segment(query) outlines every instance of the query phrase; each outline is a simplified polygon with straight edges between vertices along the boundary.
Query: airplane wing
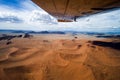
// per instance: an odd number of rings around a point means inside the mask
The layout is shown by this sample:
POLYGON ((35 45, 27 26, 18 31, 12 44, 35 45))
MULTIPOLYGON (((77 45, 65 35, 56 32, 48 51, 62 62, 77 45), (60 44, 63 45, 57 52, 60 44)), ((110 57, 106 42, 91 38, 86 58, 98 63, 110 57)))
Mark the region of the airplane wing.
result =
POLYGON ((66 22, 77 21, 75 20, 79 17, 82 17, 88 15, 90 15, 102 12, 104 11, 113 9, 120 8, 120 0, 31 0, 35 3, 50 14, 58 19, 59 22, 66 22))

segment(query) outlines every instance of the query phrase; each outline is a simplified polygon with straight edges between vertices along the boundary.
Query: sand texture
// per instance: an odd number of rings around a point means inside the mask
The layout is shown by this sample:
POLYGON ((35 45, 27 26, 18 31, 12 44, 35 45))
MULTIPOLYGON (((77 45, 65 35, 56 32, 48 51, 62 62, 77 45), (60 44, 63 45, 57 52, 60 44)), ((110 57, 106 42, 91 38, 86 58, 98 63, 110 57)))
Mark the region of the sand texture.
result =
POLYGON ((95 39, 90 40, 90 38, 86 38, 82 39, 81 38, 73 39, 75 38, 71 36, 51 35, 47 35, 41 36, 37 35, 37 37, 30 38, 22 38, 18 39, 18 38, 13 39, 11 44, 7 45, 6 44, 7 41, 3 40, 4 41, 0 41, 0 80, 120 80, 120 40, 114 41, 116 40, 109 39, 93 40, 95 39))

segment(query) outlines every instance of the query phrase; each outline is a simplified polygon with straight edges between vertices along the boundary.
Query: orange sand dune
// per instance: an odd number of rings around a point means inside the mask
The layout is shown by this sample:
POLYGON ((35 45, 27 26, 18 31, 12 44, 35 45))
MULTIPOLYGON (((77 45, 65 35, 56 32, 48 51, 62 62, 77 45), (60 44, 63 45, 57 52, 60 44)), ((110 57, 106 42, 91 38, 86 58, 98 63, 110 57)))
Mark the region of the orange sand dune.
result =
MULTIPOLYGON (((94 39, 88 38, 84 38, 72 39, 75 38, 69 35, 43 35, 39 35, 30 39, 22 38, 18 39, 14 39, 12 40, 13 44, 7 45, 6 46, 5 41, 0 41, 0 51, 0 80, 120 80, 120 50, 107 46, 108 47, 101 45, 103 46, 95 45, 91 42, 97 39, 93 38, 94 39)), ((111 39, 104 39, 100 40, 100 38, 98 41, 110 42, 114 41, 111 39)), ((120 42, 119 40, 116 42, 120 42)))

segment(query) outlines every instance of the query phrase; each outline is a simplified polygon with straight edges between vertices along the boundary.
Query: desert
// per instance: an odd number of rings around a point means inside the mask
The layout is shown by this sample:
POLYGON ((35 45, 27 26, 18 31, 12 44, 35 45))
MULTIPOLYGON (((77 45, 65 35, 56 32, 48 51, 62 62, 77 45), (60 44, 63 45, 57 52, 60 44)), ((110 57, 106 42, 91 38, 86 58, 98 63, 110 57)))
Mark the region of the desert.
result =
POLYGON ((18 37, 13 38, 10 40, 0 40, 0 80, 120 80, 120 42, 119 38, 100 38, 91 36, 81 35, 76 35, 74 36, 70 34, 35 34, 33 35, 25 38, 24 35, 22 35, 18 37), (11 43, 9 44, 5 44, 9 41, 11 41, 11 43))

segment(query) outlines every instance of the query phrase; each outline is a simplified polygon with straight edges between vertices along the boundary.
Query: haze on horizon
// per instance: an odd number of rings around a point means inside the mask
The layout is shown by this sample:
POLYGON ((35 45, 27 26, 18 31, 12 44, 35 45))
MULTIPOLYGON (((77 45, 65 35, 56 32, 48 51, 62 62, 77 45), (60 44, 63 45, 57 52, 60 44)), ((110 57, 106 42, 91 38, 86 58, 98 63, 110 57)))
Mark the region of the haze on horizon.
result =
POLYGON ((101 32, 106 31, 115 31, 120 32, 120 10, 118 10, 110 11, 106 13, 98 14, 90 16, 84 18, 80 18, 76 21, 78 22, 62 23, 58 23, 57 20, 42 9, 35 4, 30 0, 0 0, 0 29, 6 29, 23 30, 28 30, 41 31, 45 30, 60 31, 100 31, 101 32))

